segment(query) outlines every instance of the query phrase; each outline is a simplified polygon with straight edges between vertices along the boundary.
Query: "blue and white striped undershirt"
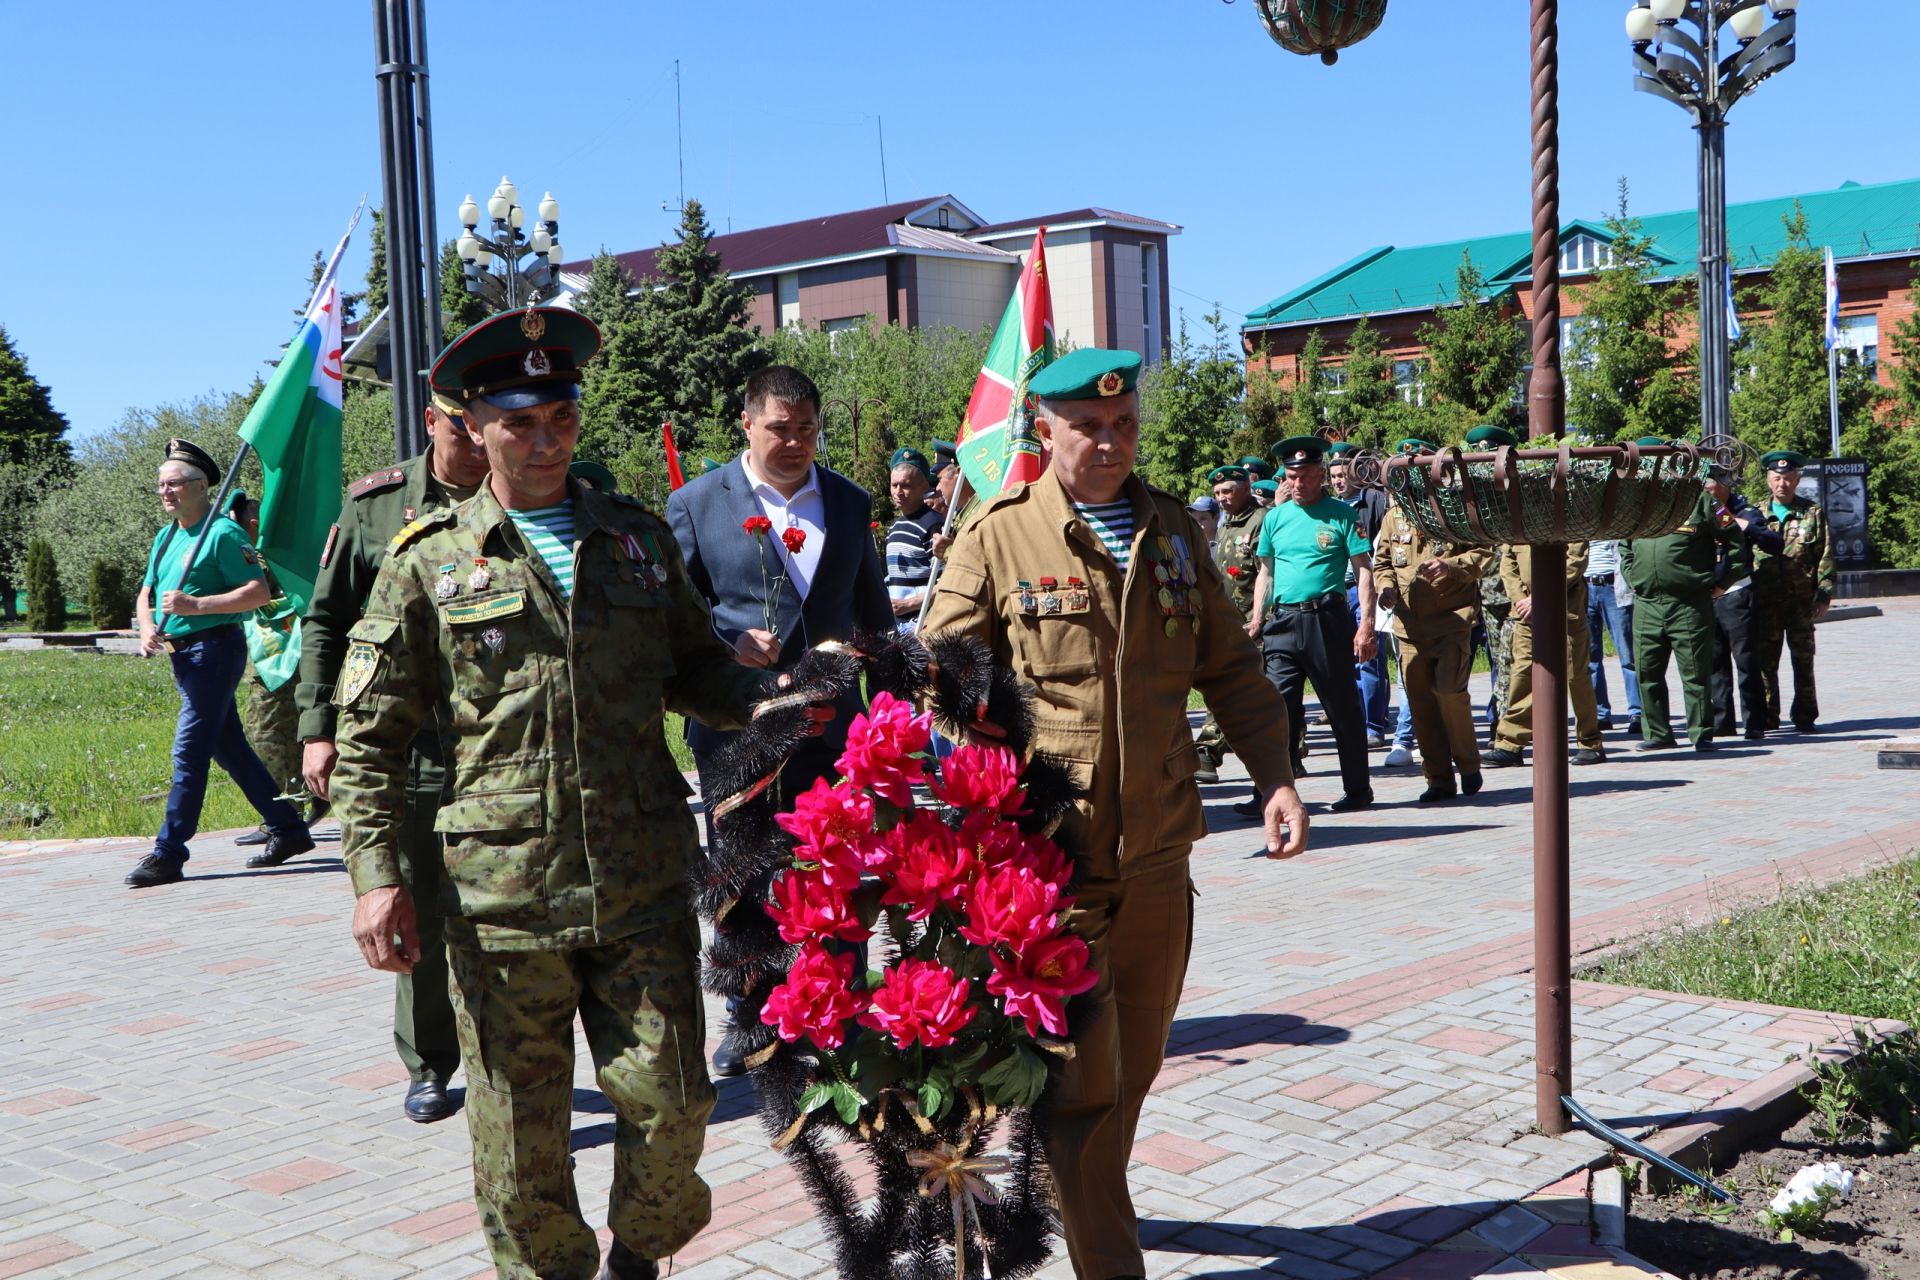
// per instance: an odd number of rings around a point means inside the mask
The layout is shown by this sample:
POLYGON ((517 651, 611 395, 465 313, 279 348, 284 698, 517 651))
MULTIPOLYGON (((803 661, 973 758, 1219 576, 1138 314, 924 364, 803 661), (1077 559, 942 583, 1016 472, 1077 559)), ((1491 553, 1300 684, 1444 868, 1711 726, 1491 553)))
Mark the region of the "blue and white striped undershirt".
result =
POLYGON ((1131 501, 1124 500, 1105 504, 1072 504, 1074 511, 1084 519, 1112 556, 1122 573, 1128 569, 1134 532, 1133 510, 1131 501))
POLYGON ((575 523, 572 500, 554 506, 529 510, 514 509, 507 512, 530 546, 548 566, 566 599, 570 600, 575 582, 574 565, 575 523))

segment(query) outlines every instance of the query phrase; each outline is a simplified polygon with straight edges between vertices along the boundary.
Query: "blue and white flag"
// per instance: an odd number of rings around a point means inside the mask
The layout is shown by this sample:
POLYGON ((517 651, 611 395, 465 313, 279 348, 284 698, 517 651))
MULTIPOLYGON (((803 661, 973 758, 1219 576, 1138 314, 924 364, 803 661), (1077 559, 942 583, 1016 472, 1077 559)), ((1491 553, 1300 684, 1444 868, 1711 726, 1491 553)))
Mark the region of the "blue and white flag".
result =
POLYGON ((1839 299, 1835 259, 1831 249, 1827 247, 1824 252, 1825 266, 1825 294, 1826 312, 1825 345, 1828 350, 1833 350, 1839 344, 1839 299))
POLYGON ((1733 288, 1732 269, 1730 263, 1727 270, 1725 296, 1726 302, 1728 336, 1730 341, 1739 341, 1742 335, 1733 288))

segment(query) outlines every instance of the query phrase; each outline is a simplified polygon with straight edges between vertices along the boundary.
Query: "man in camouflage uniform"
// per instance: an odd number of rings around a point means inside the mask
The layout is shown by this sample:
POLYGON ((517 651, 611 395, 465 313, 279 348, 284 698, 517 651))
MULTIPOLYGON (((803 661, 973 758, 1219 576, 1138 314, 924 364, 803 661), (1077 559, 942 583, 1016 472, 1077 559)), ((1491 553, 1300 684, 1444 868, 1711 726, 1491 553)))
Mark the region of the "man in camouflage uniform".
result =
MULTIPOLYGON (((300 754, 297 733, 298 712, 292 680, 284 682, 277 688, 269 689, 250 657, 241 685, 240 703, 246 735, 275 783, 282 791, 289 789, 300 774, 300 754)), ((261 619, 284 603, 283 593, 270 567, 261 562, 271 595, 269 606, 251 616, 250 623, 273 627, 281 643, 287 642, 297 621, 291 617, 264 624, 261 619)), ((243 491, 235 491, 227 509, 246 532, 250 543, 258 541, 260 502, 243 491)), ((234 841, 237 846, 248 847, 267 844, 271 834, 262 826, 234 841)), ((249 626, 250 654, 253 649, 253 631, 249 626)))
POLYGON ((1757 660, 1765 682, 1766 704, 1765 729, 1779 728, 1781 700, 1778 671, 1783 640, 1790 656, 1794 686, 1789 718, 1801 733, 1815 732, 1819 715, 1814 671, 1814 623, 1828 611, 1836 588, 1836 570, 1826 516, 1820 504, 1797 494, 1800 472, 1809 459, 1797 452, 1783 449, 1762 456, 1771 500, 1761 507, 1769 529, 1782 536, 1785 551, 1777 556, 1756 548, 1753 581, 1757 660))
MULTIPOLYGON (((1218 466, 1208 474, 1214 498, 1221 508, 1219 526, 1212 548, 1214 561, 1226 578, 1229 597, 1245 619, 1251 616, 1253 588, 1260 567, 1257 551, 1260 528, 1266 509, 1255 502, 1250 485, 1251 474, 1243 462, 1218 466)), ((1218 769, 1229 749, 1223 733, 1210 709, 1196 740, 1200 761, 1195 780, 1205 783, 1218 783, 1218 769)))
MULTIPOLYGON (((424 454, 351 483, 340 517, 329 533, 303 627, 298 732, 302 747, 301 771, 314 795, 326 800, 336 759, 334 692, 351 629, 360 619, 390 541, 412 520, 471 498, 487 477, 486 453, 466 435, 460 403, 438 396, 425 413, 429 444, 424 454)), ((415 906, 419 947, 412 970, 395 978, 394 1047, 410 1076, 402 1110, 414 1122, 431 1124, 456 1110, 444 1087, 459 1064, 459 1048, 448 984, 441 912, 441 840, 434 827, 446 775, 438 731, 428 726, 409 747, 404 820, 399 830, 398 849, 401 880, 415 906)))
POLYGON ((738 727, 780 678, 742 666, 715 635, 666 522, 628 498, 583 487, 566 476, 578 432, 578 372, 600 346, 591 321, 561 308, 507 311, 465 332, 434 365, 433 390, 462 399, 469 435, 485 444, 491 476, 469 503, 419 516, 392 540, 338 674, 339 759, 331 787, 344 824, 343 851, 357 896, 354 936, 372 967, 404 972, 416 955, 414 912, 400 868, 409 750, 421 730, 437 725, 453 780, 434 827, 445 836, 446 939, 465 1071, 477 1199, 487 1241, 501 1276, 586 1280, 599 1260, 595 1233, 581 1217, 570 1166, 574 1020, 581 1018, 602 1089, 618 1114, 609 1222, 614 1238, 602 1277, 647 1277, 710 1221, 711 1192, 695 1171, 715 1094, 704 1067, 698 932, 685 879, 699 836, 661 726, 666 707, 720 727, 738 727))

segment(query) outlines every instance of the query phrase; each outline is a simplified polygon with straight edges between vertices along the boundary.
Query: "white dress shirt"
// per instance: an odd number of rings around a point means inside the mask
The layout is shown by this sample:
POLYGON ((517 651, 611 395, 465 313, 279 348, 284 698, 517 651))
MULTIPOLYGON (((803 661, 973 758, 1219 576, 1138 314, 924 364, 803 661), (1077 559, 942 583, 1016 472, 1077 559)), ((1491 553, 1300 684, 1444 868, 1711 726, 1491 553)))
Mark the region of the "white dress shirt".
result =
POLYGON ((749 452, 743 451, 741 460, 761 513, 771 521, 774 547, 802 602, 806 600, 822 554, 825 534, 824 499, 817 480, 817 469, 810 470, 806 482, 789 498, 757 474, 749 452), (805 533, 805 540, 798 554, 788 552, 781 537, 787 529, 797 527, 805 533))

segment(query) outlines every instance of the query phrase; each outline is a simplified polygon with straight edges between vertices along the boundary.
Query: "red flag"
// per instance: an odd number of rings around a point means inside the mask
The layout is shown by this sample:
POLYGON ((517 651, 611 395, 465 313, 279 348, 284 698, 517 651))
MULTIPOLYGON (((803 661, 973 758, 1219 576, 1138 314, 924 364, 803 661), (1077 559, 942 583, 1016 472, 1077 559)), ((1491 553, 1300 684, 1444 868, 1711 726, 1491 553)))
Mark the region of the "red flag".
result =
POLYGON ((1030 378, 1054 358, 1053 318, 1044 248, 1045 227, 1037 229, 1030 253, 1002 317, 973 390, 957 440, 958 461, 969 485, 982 497, 992 497, 1011 484, 1028 483, 1038 478, 1047 463, 1032 424, 1032 412, 1027 389, 1030 378))
POLYGON ((676 490, 683 486, 685 482, 679 456, 673 437, 670 421, 663 421, 662 427, 664 451, 671 490, 676 490))

